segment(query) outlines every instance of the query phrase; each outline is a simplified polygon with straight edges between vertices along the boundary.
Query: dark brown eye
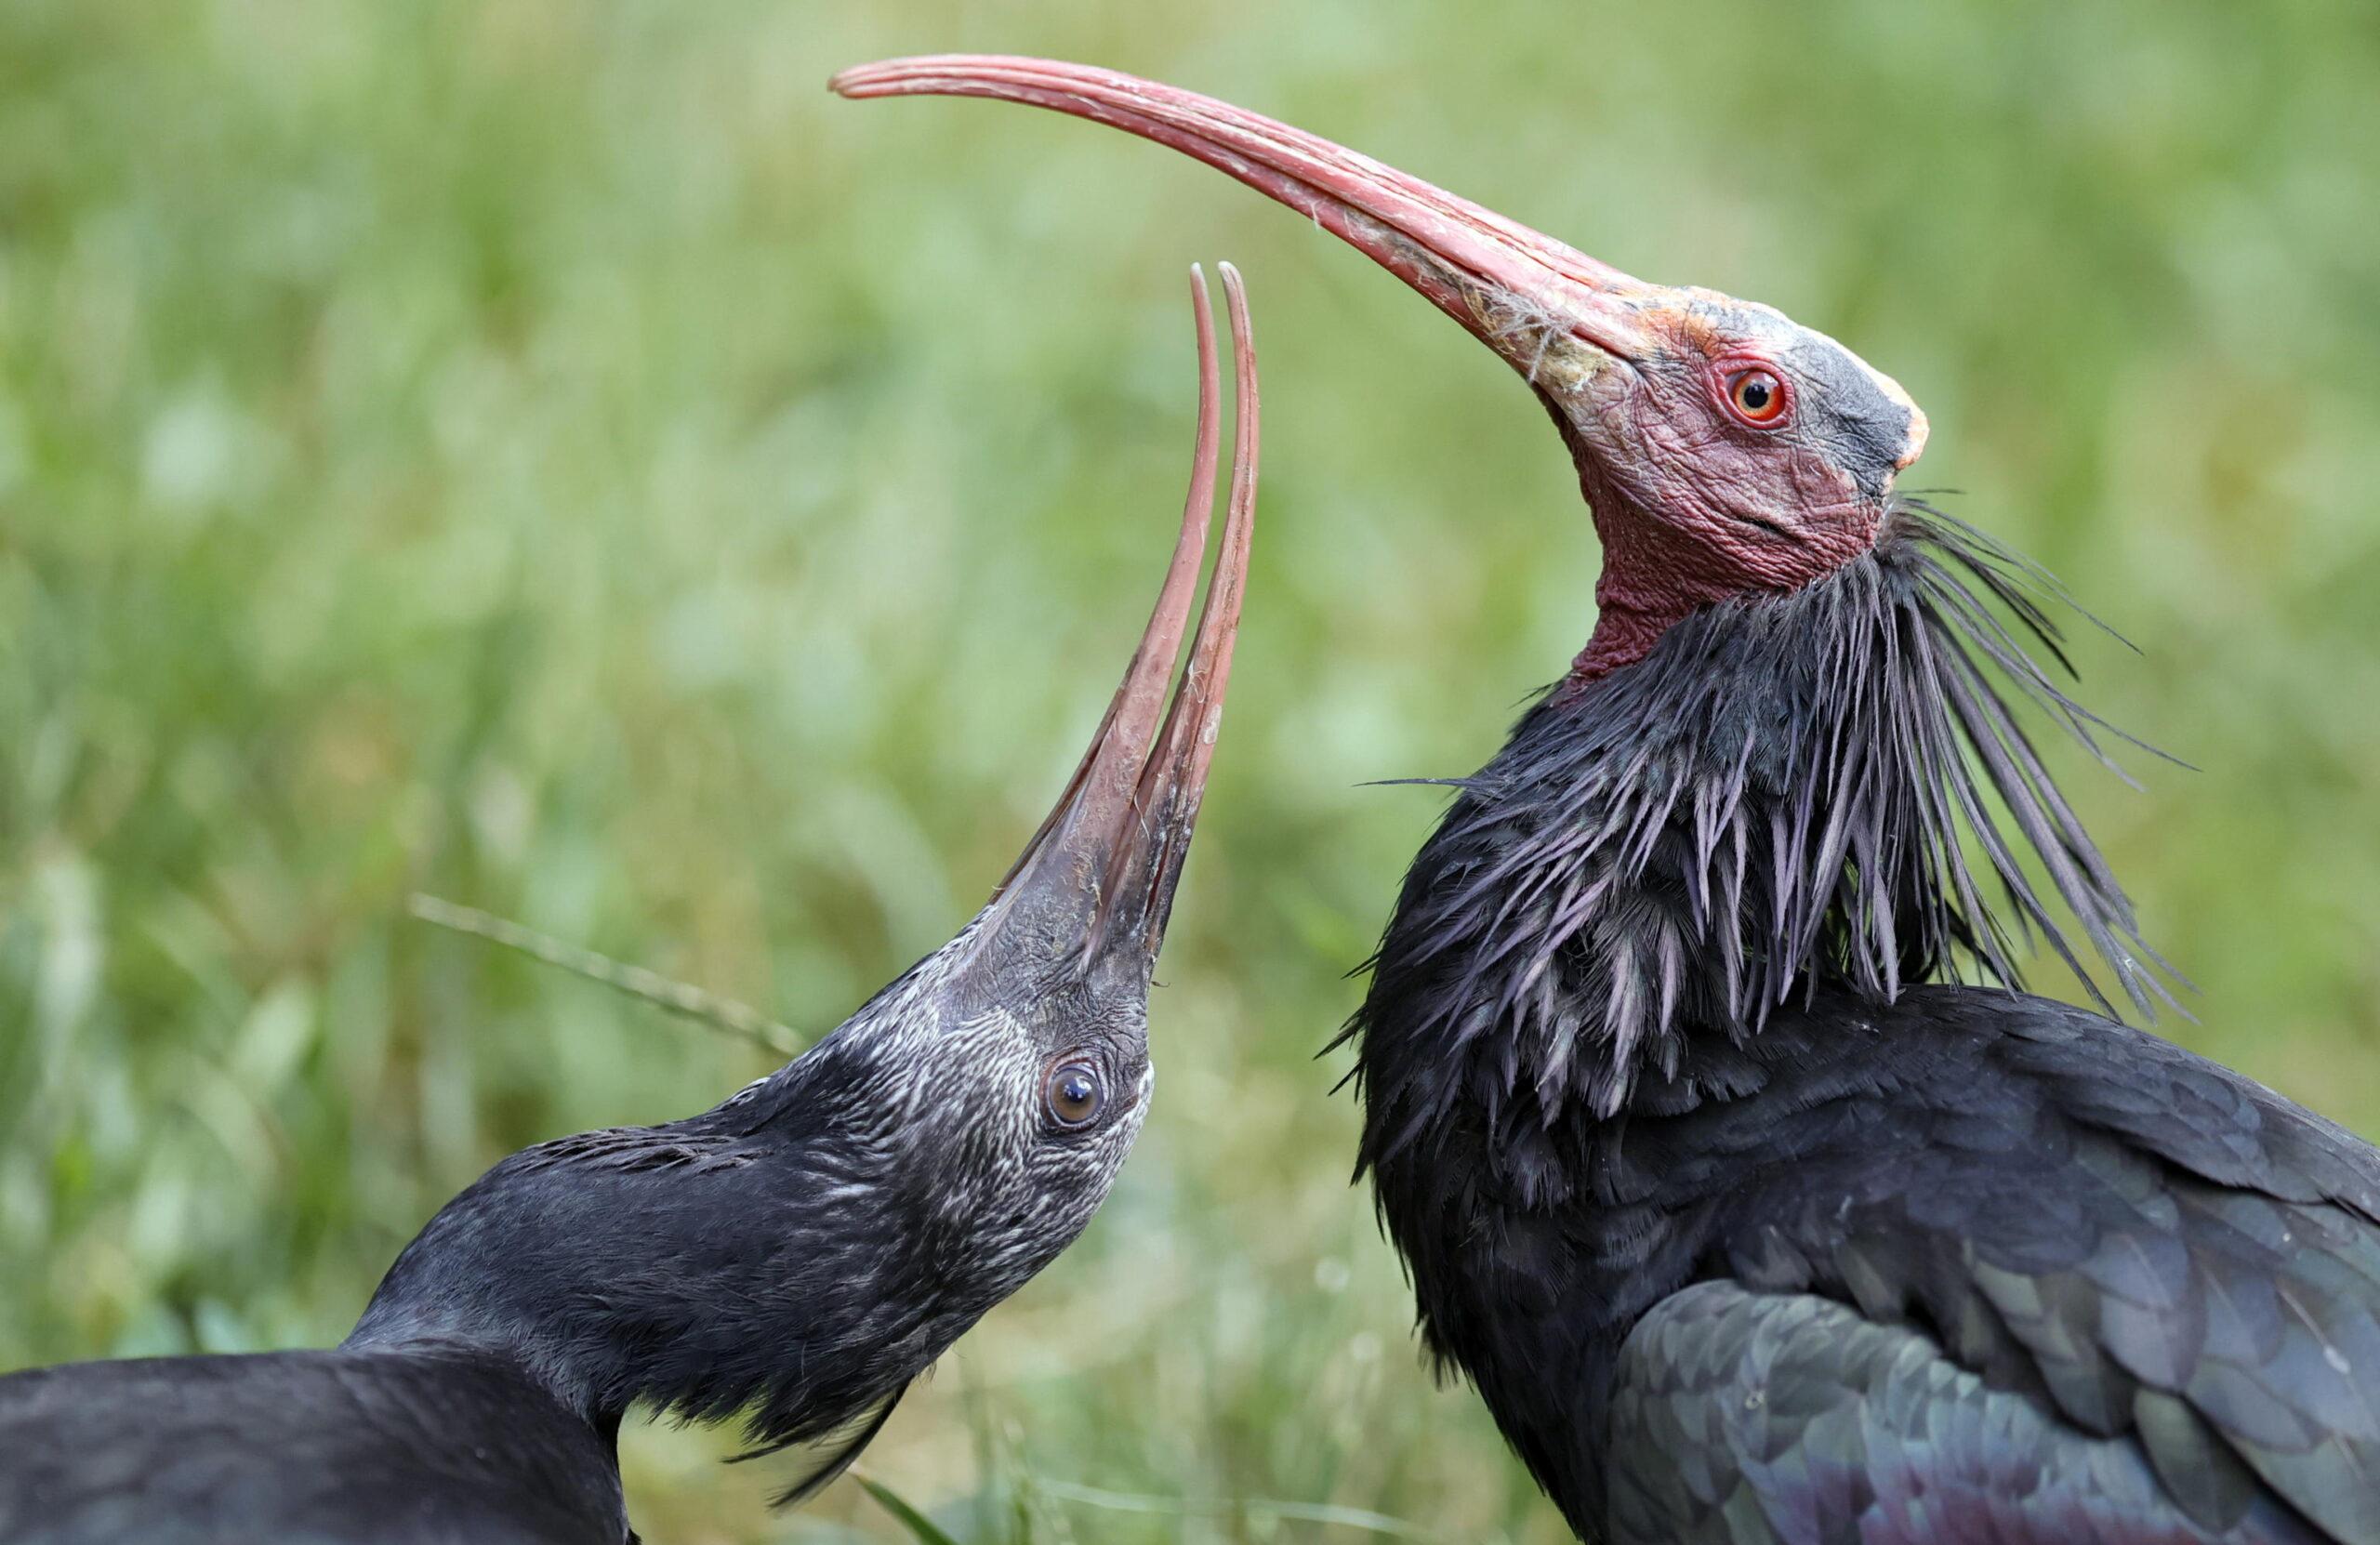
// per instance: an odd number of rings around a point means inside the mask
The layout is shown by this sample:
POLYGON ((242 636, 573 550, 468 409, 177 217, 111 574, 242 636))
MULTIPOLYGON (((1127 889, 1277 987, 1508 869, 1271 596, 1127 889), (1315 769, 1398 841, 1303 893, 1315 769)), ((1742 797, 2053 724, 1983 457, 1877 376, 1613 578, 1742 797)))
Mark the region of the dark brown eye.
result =
POLYGON ((1726 384, 1728 403, 1737 415, 1750 424, 1764 426, 1771 425, 1782 418, 1787 403, 1787 390, 1778 377, 1765 369, 1752 368, 1738 371, 1727 376, 1726 384))
POLYGON ((1083 1127, 1096 1117, 1104 1103, 1104 1088, 1097 1069, 1082 1062, 1064 1062, 1051 1070, 1045 1082, 1044 1098, 1046 1110, 1052 1123, 1066 1129, 1083 1127))

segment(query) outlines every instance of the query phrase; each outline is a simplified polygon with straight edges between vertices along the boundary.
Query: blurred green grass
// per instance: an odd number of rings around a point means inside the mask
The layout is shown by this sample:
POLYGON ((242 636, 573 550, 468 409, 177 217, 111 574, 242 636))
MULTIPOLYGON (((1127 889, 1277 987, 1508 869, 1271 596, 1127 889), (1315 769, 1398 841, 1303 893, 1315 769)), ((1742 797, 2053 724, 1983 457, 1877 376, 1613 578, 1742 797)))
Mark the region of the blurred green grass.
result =
MULTIPOLYGON (((2362 4, 1582 5, 1008 6, 410 0, 14 0, 0 20, 0 1362, 332 1341, 418 1222, 501 1152, 566 1130, 689 1113, 761 1070, 760 1054, 403 915, 415 888, 475 904, 822 1028, 959 924, 1012 858, 1085 738, 1159 569, 1185 458, 1192 394, 1183 268, 1227 256, 1249 272, 1267 381, 1265 507, 1228 732, 1154 1011, 1162 1090, 1148 1132, 1097 1225, 912 1394, 869 1469, 966 1538, 1358 1539, 1366 1509, 1449 1539, 1561 1538, 1467 1393, 1433 1391, 1412 1354, 1405 1288, 1347 1175, 1355 1115, 1321 1047, 1436 799, 1364 780, 1468 771, 1588 629, 1593 547, 1560 447, 1504 368, 1355 256, 1214 174, 1103 129, 985 103, 838 103, 822 87, 832 68, 894 52, 981 47, 1086 58, 1195 86, 1344 139, 1650 276, 1747 293, 1848 339, 1927 406, 1936 443, 1915 482, 1965 489, 1959 509, 2051 564, 2142 651, 2082 638, 2087 701, 2200 769, 2143 766, 2136 794, 2059 755, 2159 943, 2204 989, 2176 1036, 2371 1133, 2380 1117, 2380 29, 2362 4)), ((713 1465, 729 1436, 646 1429, 626 1439, 633 1507, 649 1538, 678 1542, 903 1538, 855 1486, 772 1520, 765 1477, 713 1465)))

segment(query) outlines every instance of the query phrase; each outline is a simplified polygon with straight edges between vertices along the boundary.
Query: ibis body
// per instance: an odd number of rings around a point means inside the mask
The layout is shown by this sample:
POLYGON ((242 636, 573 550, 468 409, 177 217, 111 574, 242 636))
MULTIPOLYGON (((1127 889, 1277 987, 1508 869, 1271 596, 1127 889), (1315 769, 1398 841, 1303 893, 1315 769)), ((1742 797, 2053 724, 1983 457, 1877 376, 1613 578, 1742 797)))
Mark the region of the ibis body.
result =
POLYGON ((1707 290, 1650 284, 1389 166, 1224 102, 1110 71, 1030 59, 946 55, 866 65, 836 77, 845 96, 961 95, 1016 100, 1104 123, 1183 151, 1275 198, 1386 266, 1514 365, 1554 420, 1575 462, 1604 549, 1593 636, 1487 767, 1466 780, 1409 871, 1347 1033, 1365 1110, 1359 1166, 1411 1275, 1426 1347, 1476 1384, 1505 1434, 1582 1538, 1602 1541, 1909 1545, 2380 1542, 2380 1153, 2238 1074, 2115 1020, 2015 991, 2020 932, 2101 966, 2145 1010, 2164 991, 2124 895, 2017 716, 2028 705, 2095 751, 2105 732, 2028 653, 2058 649, 2044 576, 1978 532, 1896 490, 1928 430, 1908 392, 1838 343, 1765 307, 1707 290))
POLYGON ((606 1545, 631 1539, 615 1452, 623 1416, 639 1406, 700 1421, 745 1416, 755 1450, 821 1445, 823 1457, 787 1501, 830 1481, 880 1426, 906 1387, 978 1318, 1055 1257, 1089 1223, 1144 1121, 1152 1086, 1145 1016, 1152 973, 1210 764, 1243 595, 1253 512, 1257 414, 1252 348, 1238 276, 1224 265, 1237 368, 1237 434, 1228 518, 1179 688, 1167 699, 1197 589, 1216 482, 1221 376, 1203 280, 1196 277, 1201 385, 1197 456, 1180 539, 1142 643, 1074 779, 999 891, 965 928, 805 1053, 708 1111, 681 1121, 568 1136, 508 1156, 435 1215, 390 1267, 351 1334, 337 1349, 66 1365, 0 1377, 0 1540, 9 1545, 606 1545))

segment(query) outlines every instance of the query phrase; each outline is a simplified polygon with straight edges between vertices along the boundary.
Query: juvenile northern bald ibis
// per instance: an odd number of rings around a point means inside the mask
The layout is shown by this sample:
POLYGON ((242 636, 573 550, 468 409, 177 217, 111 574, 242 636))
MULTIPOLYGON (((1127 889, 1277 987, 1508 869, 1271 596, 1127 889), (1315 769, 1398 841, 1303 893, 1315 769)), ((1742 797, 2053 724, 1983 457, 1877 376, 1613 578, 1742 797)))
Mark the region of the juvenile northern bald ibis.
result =
POLYGON ((1459 796, 1412 865, 1347 1035, 1365 1108, 1359 1168, 1412 1277, 1426 1347, 1475 1382, 1504 1433, 1582 1538, 1624 1542, 2380 1541, 2380 1152, 2254 1082, 2106 1016, 2017 992, 2015 935, 2030 931, 2070 960, 2092 952, 2144 1009, 2162 989, 2126 899, 2015 712, 2028 701, 2092 748, 2097 726, 2027 654, 2058 647, 2038 574, 1986 536, 1894 489, 1928 433, 1908 393, 1838 343, 1758 303, 1646 283, 1338 145, 1216 100, 1104 70, 1025 59, 949 56, 871 64, 836 78, 843 95, 965 94, 1026 102, 1105 123, 1183 151, 1280 201, 1386 266, 1521 371, 1573 456, 1604 550, 1595 627, 1583 651, 1459 796))
POLYGON ((995 898, 962 930, 795 1061, 703 1114, 661 1126, 585 1132, 510 1155, 445 1207, 399 1255, 350 1337, 337 1349, 67 1365, 0 1378, 0 1538, 11 1545, 568 1544, 631 1540, 615 1459, 616 1429, 631 1406, 705 1421, 745 1414, 756 1450, 825 1442, 826 1459, 788 1501, 831 1480, 882 1424, 906 1387, 980 1316, 1052 1260, 1087 1225, 1142 1126, 1152 1087, 1145 1016, 1150 982, 1214 749, 1245 585, 1257 471, 1257 381, 1242 285, 1223 265, 1236 359, 1236 443, 1224 533, 1180 688, 1166 704, 1207 545, 1218 456, 1219 368, 1203 279, 1195 273, 1200 386, 1196 459, 1181 534, 1147 629, 1084 759, 995 898))

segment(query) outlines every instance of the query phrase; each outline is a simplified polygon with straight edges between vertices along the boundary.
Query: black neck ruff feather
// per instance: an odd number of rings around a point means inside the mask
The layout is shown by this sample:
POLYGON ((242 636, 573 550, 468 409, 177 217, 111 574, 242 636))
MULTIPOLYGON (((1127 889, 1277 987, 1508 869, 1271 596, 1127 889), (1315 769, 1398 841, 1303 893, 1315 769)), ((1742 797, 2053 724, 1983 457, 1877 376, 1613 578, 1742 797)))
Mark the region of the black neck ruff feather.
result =
POLYGON ((1892 509, 1873 549, 1803 590, 1711 607, 1673 627, 1644 660, 1597 680, 1559 684, 1528 711, 1498 758, 1471 779, 1414 865, 1378 956, 1368 997, 1342 1038, 1358 1041, 1368 1111, 1366 1163, 1392 1156, 1463 1095, 1484 1107, 1490 1130, 1552 1127, 1575 1107, 1604 1117, 1622 1110, 1643 1072, 1677 1077, 1702 1037, 1741 1042, 1794 996, 1838 990, 1883 1003, 1920 980, 1977 978, 2019 986, 2016 957, 2036 933, 2112 1012, 2083 957, 2095 953, 2129 999, 2152 1018, 2171 971, 2140 939, 2129 902, 2016 720, 2016 702, 2030 701, 2112 769, 2100 742, 2109 728, 2073 701, 2027 653, 2027 638, 2070 672, 2047 601, 2067 599, 2048 575, 1964 522, 1906 498, 1892 509), (2053 893, 2088 944, 2079 949, 2050 908, 2053 893))

